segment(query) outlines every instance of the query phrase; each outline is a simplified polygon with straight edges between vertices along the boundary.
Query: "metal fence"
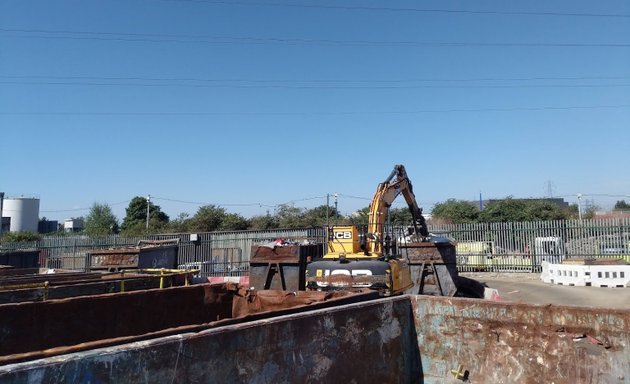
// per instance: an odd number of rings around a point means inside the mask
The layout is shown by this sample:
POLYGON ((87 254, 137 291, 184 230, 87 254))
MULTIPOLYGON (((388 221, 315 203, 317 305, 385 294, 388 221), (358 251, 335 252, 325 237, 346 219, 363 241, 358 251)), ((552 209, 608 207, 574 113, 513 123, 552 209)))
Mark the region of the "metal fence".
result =
POLYGON ((90 265, 89 254, 94 250, 136 246, 140 240, 164 240, 179 239, 178 258, 179 269, 200 269, 199 277, 216 276, 238 276, 248 274, 250 250, 253 244, 273 241, 280 238, 287 241, 324 243, 326 231, 322 228, 311 228, 311 229, 248 231, 202 233, 193 235, 189 234, 152 235, 143 237, 130 237, 108 236, 103 237, 71 236, 46 237, 38 241, 23 243, 4 243, 0 245, 0 251, 5 251, 21 249, 39 249, 41 253, 40 260, 40 265, 47 268, 82 270, 88 270, 90 265), (196 240, 191 240, 196 235, 196 240))
MULTIPOLYGON (((463 271, 522 271, 539 272, 542 261, 559 262, 570 257, 589 258, 621 258, 630 262, 630 219, 608 219, 604 220, 582 220, 506 223, 493 223, 430 225, 429 230, 432 234, 446 237, 456 242, 458 257, 458 270, 463 271)), ((179 239, 178 262, 180 268, 199 269, 201 277, 214 276, 237 276, 248 274, 250 252, 253 244, 271 241, 281 238, 289 241, 325 243, 327 238, 325 228, 201 233, 196 235, 184 234, 153 235, 145 237, 121 237, 117 236, 97 237, 78 236, 68 237, 47 237, 37 242, 0 244, 0 250, 29 249, 41 249, 42 265, 51 268, 85 270, 89 263, 89 252, 93 250, 130 246, 135 246, 140 239, 156 240, 179 239)), ((394 238, 401 238, 405 228, 394 228, 394 238)))
POLYGON ((584 220, 496 223, 484 223, 449 225, 435 225, 428 227, 431 233, 447 237, 457 242, 458 266, 459 271, 524 271, 539 272, 543 261, 558 263, 569 258, 597 258, 620 259, 630 262, 630 218, 622 219, 584 220))

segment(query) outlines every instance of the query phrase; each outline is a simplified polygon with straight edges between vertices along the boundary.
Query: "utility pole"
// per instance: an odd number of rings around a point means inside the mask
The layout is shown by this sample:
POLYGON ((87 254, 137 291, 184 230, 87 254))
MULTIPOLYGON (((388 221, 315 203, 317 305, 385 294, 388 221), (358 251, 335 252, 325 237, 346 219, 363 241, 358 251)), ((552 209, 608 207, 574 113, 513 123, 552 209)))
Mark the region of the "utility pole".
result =
POLYGON ((147 206, 146 223, 146 227, 147 231, 149 229, 149 225, 150 209, 150 200, 151 196, 149 194, 147 197, 147 206))
POLYGON ((328 192, 326 198, 327 198, 326 203, 327 201, 326 208, 326 226, 328 229, 329 225, 329 199, 330 195, 328 192))
POLYGON ((578 216, 580 221, 582 221, 582 215, 581 202, 582 194, 580 193, 577 194, 578 204, 578 216))
POLYGON ((335 212, 336 218, 335 224, 338 225, 338 206, 338 194, 336 193, 334 193, 335 212))

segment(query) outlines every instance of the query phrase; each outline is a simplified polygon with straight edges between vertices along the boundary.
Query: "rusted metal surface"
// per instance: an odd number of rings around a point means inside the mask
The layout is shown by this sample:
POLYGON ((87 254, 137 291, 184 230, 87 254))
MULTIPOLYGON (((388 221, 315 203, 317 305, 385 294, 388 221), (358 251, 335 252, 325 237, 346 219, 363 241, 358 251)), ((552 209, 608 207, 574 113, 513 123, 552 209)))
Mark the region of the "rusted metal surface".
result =
POLYGON ((261 312, 276 311, 294 307, 310 305, 314 303, 319 303, 336 299, 348 297, 358 294, 366 294, 365 299, 372 298, 378 298, 378 293, 367 290, 327 292, 309 291, 300 291, 292 292, 288 291, 268 290, 257 291, 244 288, 240 288, 234 297, 233 310, 233 317, 239 317, 261 312))
POLYGON ((456 252, 454 244, 447 241, 429 241, 425 242, 419 242, 407 243, 398 246, 399 249, 402 255, 407 257, 410 262, 414 263, 431 262, 439 262, 443 264, 456 264, 456 252))
MULTIPOLYGON (((499 303, 470 299, 421 296, 404 296, 359 302, 356 295, 302 306, 247 315, 239 319, 225 319, 205 324, 194 324, 156 331, 138 336, 88 342, 89 347, 106 347, 80 352, 58 348, 67 354, 45 359, 0 366, 0 381, 9 383, 106 382, 175 383, 204 382, 267 383, 284 382, 454 383, 458 382, 483 383, 630 383, 630 310, 619 310, 499 303)), ((215 290, 203 295, 207 301, 218 305, 231 304, 230 293, 239 288, 226 285, 223 290, 215 290)), ((274 293, 268 299, 282 303, 288 296, 274 293)))
POLYGON ((471 383, 554 383, 558 384, 591 383, 630 383, 630 310, 616 310, 601 308, 589 308, 501 303, 469 299, 412 296, 419 346, 423 363, 425 383, 442 383, 454 380, 454 373, 461 371, 471 383))
POLYGON ((133 249, 119 249, 114 252, 112 251, 106 254, 96 253, 104 251, 95 251, 90 254, 90 269, 108 269, 113 268, 117 269, 134 268, 138 267, 139 254, 137 250, 133 249))
MULTIPOLYGON (((455 296, 458 292, 458 274, 456 264, 456 256, 455 245, 450 242, 446 241, 434 241, 407 243, 399 247, 402 255, 407 258, 410 266, 414 287, 406 293, 421 294, 437 296, 455 296)), ((483 295, 476 297, 483 297, 483 295)))
POLYGON ((266 317, 299 311, 309 307, 322 308, 329 306, 369 300, 377 297, 371 294, 304 292, 297 294, 289 292, 271 291, 252 292, 237 285, 228 283, 217 285, 206 284, 197 286, 50 301, 46 302, 0 305, 0 317, 3 321, 0 337, 0 364, 22 361, 122 343, 148 339, 184 332, 194 332, 216 326, 239 317, 260 318, 264 313, 266 317))
MULTIPOLYGON (((134 342, 187 332, 197 332, 217 324, 231 321, 231 311, 233 294, 237 289, 224 285, 204 285, 203 290, 203 297, 199 299, 200 290, 183 289, 177 292, 177 296, 197 300, 210 309, 210 316, 202 315, 198 323, 191 325, 189 319, 182 320, 170 315, 177 299, 171 301, 170 306, 163 308, 167 313, 163 315, 170 319, 153 322, 144 316, 128 317, 123 312, 117 323, 105 322, 94 324, 90 322, 86 323, 82 334, 78 336, 67 335, 60 335, 56 340, 47 339, 41 341, 50 345, 60 345, 42 349, 36 349, 22 352, 4 355, 0 355, 0 365, 51 357, 64 354, 134 342)), ((47 332, 57 330, 65 318, 55 316, 42 323, 42 327, 47 332)), ((153 300, 139 300, 131 311, 141 312, 145 309, 143 305, 151 305, 153 300)), ((19 332, 10 332, 13 328, 9 328, 9 336, 8 341, 20 342, 19 332)), ((83 303, 82 311, 89 311, 93 310, 88 303, 83 303)), ((150 292, 139 292, 137 296, 141 297, 150 292)), ((86 321, 95 320, 87 315, 86 321)), ((155 308, 146 308, 150 312, 154 312, 155 308)), ((200 307, 199 312, 207 313, 200 307)), ((182 300, 184 304, 192 300, 182 300)), ((113 305, 120 300, 115 299, 113 305)))
POLYGON ((0 276, 0 290, 6 289, 16 285, 36 284, 46 281, 51 285, 70 284, 78 284, 91 281, 95 281, 103 279, 106 276, 111 276, 115 278, 121 274, 113 275, 112 274, 106 275, 98 273, 72 272, 39 273, 39 270, 26 269, 28 270, 15 269, 13 274, 6 276, 0 276))
MULTIPOLYGON (((0 304, 17 303, 31 301, 40 301, 101 294, 133 291, 160 288, 160 276, 129 276, 122 279, 115 279, 109 278, 97 281, 90 281, 78 283, 73 281, 63 284, 56 282, 56 284, 50 284, 46 281, 37 286, 29 285, 22 285, 23 289, 0 290, 0 304)), ((170 280, 167 280, 166 286, 170 286, 170 280)))
POLYGON ((323 250, 322 245, 294 245, 276 246, 256 245, 252 246, 250 258, 250 286, 256 289, 263 290, 280 290, 293 291, 304 290, 306 286, 305 279, 306 266, 308 261, 322 256, 323 250))
POLYGON ((250 261, 255 262, 271 262, 294 263, 296 264, 300 262, 299 246, 295 245, 291 246, 277 246, 275 247, 263 245, 252 246, 250 257, 250 261))
POLYGON ((0 366, 0 382, 28 382, 55 383, 59 382, 150 383, 190 383, 199 382, 268 383, 308 382, 313 383, 422 383, 422 370, 410 303, 406 297, 376 300, 272 317, 133 343, 60 356, 50 359, 0 366))
POLYGON ((172 241, 156 241, 149 243, 143 242, 139 242, 138 246, 132 247, 124 247, 101 250, 94 250, 89 253, 90 266, 90 270, 105 270, 116 271, 124 269, 143 268, 162 268, 173 269, 177 268, 177 257, 178 245, 172 241))
POLYGON ((207 298, 216 294, 208 284, 199 286, 181 287, 105 295, 89 296, 41 302, 30 302, 0 305, 0 319, 2 319, 2 332, 0 332, 0 355, 7 355, 76 344, 102 339, 143 334, 167 328, 191 324, 197 324, 231 317, 231 301, 224 305, 218 305, 216 301, 207 298))
POLYGON ((0 275, 0 304, 14 303, 30 301, 39 301, 72 297, 129 291, 185 285, 193 272, 175 270, 172 274, 167 272, 161 275, 144 273, 140 269, 133 272, 102 273, 98 272, 71 272, 57 271, 33 269, 13 269, 11 275, 0 275))

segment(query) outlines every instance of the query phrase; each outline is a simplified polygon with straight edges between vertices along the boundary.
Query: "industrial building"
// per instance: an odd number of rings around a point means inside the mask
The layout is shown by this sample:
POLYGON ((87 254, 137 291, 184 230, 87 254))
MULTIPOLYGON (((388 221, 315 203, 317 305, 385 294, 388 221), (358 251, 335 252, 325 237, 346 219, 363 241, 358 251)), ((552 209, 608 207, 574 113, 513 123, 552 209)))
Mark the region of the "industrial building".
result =
POLYGON ((69 233, 80 232, 84 229, 85 226, 84 219, 81 217, 77 218, 64 219, 64 231, 69 233))
POLYGON ((38 233, 40 199, 39 198, 19 196, 21 197, 4 197, 4 193, 0 193, 0 205, 2 213, 2 232, 31 232, 38 233))

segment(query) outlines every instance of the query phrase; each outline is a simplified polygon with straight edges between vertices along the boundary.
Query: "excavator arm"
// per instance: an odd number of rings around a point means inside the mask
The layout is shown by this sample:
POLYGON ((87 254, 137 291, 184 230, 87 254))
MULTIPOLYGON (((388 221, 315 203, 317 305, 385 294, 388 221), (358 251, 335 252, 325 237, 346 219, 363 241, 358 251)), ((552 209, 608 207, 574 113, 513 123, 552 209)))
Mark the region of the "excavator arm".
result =
POLYGON ((414 229, 416 234, 420 234, 423 239, 428 236, 428 232, 422 210, 418 205, 414 194, 412 184, 407 175, 403 165, 396 165, 391 173, 384 182, 379 184, 371 202, 368 223, 368 234, 367 245, 365 251, 366 255, 382 255, 383 251, 383 241, 384 227, 388 212, 394 200, 402 193, 408 206, 412 216, 414 229))

